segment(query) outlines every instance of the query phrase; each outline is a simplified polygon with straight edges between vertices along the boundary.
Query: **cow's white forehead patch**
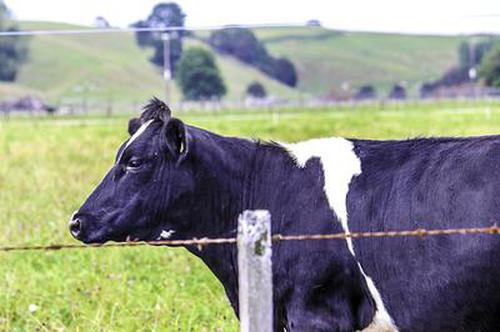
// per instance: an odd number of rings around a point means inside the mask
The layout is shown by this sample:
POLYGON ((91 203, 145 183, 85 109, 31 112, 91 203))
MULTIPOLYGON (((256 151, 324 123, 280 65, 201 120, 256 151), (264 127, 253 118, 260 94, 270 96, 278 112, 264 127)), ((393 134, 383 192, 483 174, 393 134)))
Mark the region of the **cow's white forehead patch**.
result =
POLYGON ((130 138, 127 142, 125 146, 120 154, 119 158, 117 158, 117 163, 119 163, 126 149, 141 135, 154 120, 152 119, 141 125, 141 126, 130 138))

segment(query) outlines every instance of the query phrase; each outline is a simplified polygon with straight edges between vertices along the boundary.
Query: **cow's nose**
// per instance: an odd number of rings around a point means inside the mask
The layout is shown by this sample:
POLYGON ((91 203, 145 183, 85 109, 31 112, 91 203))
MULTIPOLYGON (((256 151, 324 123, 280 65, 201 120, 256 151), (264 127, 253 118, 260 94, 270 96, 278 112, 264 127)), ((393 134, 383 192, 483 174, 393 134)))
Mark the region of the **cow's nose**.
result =
POLYGON ((69 223, 69 229, 72 236, 76 239, 80 239, 81 234, 82 226, 81 220, 78 218, 73 218, 69 223))

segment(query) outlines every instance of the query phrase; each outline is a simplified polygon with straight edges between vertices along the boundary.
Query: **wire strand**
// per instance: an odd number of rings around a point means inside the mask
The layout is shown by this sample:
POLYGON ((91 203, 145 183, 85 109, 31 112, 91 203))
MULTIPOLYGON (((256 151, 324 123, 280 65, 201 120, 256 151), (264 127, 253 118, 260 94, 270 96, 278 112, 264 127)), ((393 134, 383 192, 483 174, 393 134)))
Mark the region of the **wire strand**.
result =
MULTIPOLYGON (((430 230, 421 228, 412 230, 394 231, 362 232, 351 232, 328 234, 318 234, 288 235, 276 234, 272 236, 272 242, 293 241, 318 240, 344 240, 350 238, 384 238, 407 237, 417 237, 424 238, 429 236, 450 235, 476 235, 481 234, 500 235, 500 228, 496 224, 489 227, 477 228, 436 229, 430 230)), ((237 237, 229 238, 197 238, 182 240, 169 240, 113 243, 105 244, 61 244, 22 246, 0 246, 0 252, 19 251, 52 251, 64 249, 110 248, 111 247, 133 247, 150 245, 155 246, 169 245, 173 246, 192 245, 198 246, 199 251, 209 245, 214 245, 233 244, 237 242, 237 237)))
POLYGON ((231 28, 245 28, 249 29, 266 28, 304 27, 308 26, 303 23, 267 23, 265 24, 239 24, 229 25, 207 26, 196 26, 186 27, 182 26, 166 27, 151 27, 139 28, 135 27, 119 28, 98 28, 76 29, 59 29, 37 30, 0 31, 0 37, 13 36, 28 36, 51 35, 68 35, 89 34, 112 33, 148 32, 163 32, 186 31, 196 31, 205 30, 207 31, 231 28))

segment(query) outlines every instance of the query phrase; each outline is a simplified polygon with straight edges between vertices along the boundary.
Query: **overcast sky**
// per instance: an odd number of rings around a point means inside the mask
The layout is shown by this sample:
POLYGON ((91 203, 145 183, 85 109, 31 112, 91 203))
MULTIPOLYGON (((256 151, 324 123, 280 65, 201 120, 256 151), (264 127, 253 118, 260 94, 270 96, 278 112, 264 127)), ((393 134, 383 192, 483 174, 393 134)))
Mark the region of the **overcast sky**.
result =
MULTIPOLYGON (((338 29, 419 33, 439 33, 444 34, 490 32, 500 33, 500 0, 347 0, 343 1, 327 0, 310 0, 304 1, 282 0, 254 0, 250 1, 228 0, 177 0, 187 15, 186 26, 206 26, 230 24, 281 23, 287 22, 298 23, 311 19, 319 19, 325 26, 338 29)), ((126 26, 133 22, 146 17, 158 0, 4 0, 17 18, 23 20, 41 20, 66 22, 90 25, 96 16, 104 16, 113 26, 126 26)))

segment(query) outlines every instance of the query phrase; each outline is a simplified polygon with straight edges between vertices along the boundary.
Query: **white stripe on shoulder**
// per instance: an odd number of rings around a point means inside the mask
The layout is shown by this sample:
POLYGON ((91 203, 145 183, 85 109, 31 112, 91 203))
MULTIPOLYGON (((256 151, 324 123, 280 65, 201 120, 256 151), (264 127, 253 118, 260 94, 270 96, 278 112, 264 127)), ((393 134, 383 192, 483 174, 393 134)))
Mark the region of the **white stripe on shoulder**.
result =
MULTIPOLYGON (((320 159, 323 168, 324 180, 324 188, 330 207, 334 212, 340 221, 345 232, 349 232, 347 219, 346 196, 349 188, 349 184, 354 176, 361 174, 361 167, 360 160, 353 151, 353 146, 351 142, 343 138, 328 138, 316 139, 283 146, 294 156, 299 167, 304 168, 308 160, 315 157, 320 159)), ((347 243, 350 252, 354 255, 352 239, 348 238, 347 243)))
POLYGON ((125 146, 121 152, 119 157, 117 159, 117 164, 119 163, 126 149, 141 135, 154 120, 152 119, 150 120, 149 120, 143 124, 141 126, 130 138, 127 142, 125 146))
MULTIPOLYGON (((353 178, 361 174, 361 161, 353 150, 354 147, 351 141, 343 138, 334 137, 332 138, 323 138, 306 141, 293 144, 281 144, 296 161, 298 167, 304 168, 310 158, 319 158, 323 169, 324 181, 324 191, 330 207, 336 215, 342 226, 344 232, 349 233, 347 206, 346 201, 350 183, 353 178)), ((397 328, 386 309, 381 296, 372 279, 366 275, 361 265, 357 261, 360 271, 365 279, 370 292, 376 304, 377 309, 372 323, 367 327, 366 331, 397 331, 397 328)), ((347 246, 351 254, 355 258, 353 243, 351 238, 346 239, 347 246)))

